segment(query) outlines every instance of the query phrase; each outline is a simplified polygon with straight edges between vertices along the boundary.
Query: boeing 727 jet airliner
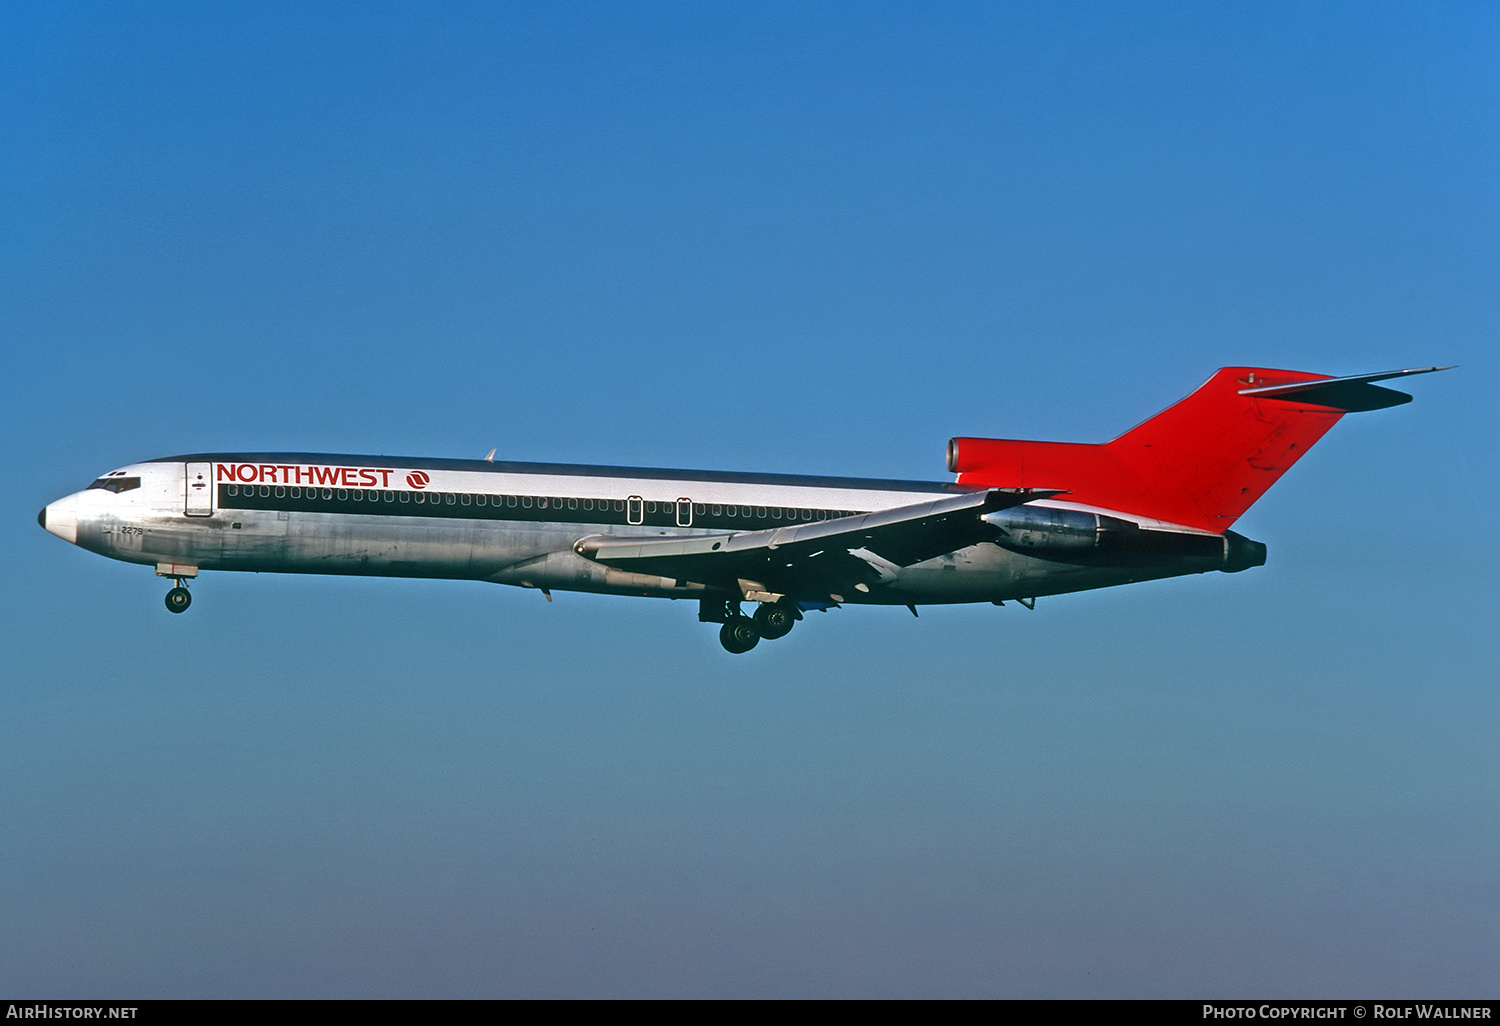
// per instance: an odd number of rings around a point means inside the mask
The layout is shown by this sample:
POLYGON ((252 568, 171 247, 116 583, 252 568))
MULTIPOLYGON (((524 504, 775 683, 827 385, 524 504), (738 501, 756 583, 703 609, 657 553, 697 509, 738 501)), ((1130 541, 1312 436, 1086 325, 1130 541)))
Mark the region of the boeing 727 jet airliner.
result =
POLYGON ((93 552, 150 567, 175 583, 165 602, 177 614, 189 608, 187 582, 204 569, 486 580, 542 590, 567 590, 699 600, 699 620, 720 624, 722 646, 737 654, 788 633, 806 610, 851 604, 998 603, 1215 570, 1233 573, 1264 564, 1266 547, 1228 529, 1343 414, 1400 405, 1412 397, 1372 382, 1444 369, 1436 367, 1337 378, 1285 369, 1224 367, 1188 397, 1106 444, 955 438, 948 443, 949 483, 302 453, 204 453, 155 459, 114 470, 45 508, 37 519, 47 531, 93 552))

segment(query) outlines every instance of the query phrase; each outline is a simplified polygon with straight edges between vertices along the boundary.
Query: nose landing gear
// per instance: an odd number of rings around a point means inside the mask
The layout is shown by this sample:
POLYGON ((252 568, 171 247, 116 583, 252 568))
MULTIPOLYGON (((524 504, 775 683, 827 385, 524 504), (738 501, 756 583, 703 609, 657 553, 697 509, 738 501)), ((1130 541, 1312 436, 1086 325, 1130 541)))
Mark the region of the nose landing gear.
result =
POLYGON ((191 604, 191 597, 186 586, 187 580, 198 575, 197 565, 164 562, 156 564, 156 576, 169 578, 175 581, 175 586, 166 594, 165 603, 168 610, 174 613, 184 612, 191 604))

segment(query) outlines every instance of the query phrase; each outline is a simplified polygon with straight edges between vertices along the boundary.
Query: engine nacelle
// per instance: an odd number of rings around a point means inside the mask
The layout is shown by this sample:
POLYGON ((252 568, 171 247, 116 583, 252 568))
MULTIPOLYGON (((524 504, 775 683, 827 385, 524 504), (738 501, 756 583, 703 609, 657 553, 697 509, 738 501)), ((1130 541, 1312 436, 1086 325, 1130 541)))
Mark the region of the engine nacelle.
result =
POLYGON ((1119 566, 1180 563, 1212 570, 1236 572, 1266 563, 1266 546, 1228 530, 1223 535, 1178 531, 1143 529, 1135 522, 1103 514, 1027 505, 992 513, 984 519, 998 530, 994 543, 1008 550, 1054 561, 1100 566, 1119 566))
POLYGON ((1057 558, 1066 558, 1069 554, 1092 552, 1099 548, 1103 530, 1100 521, 1116 519, 1079 511, 1029 506, 1019 506, 987 515, 985 520, 1000 530, 994 543, 1013 551, 1034 553, 1046 558, 1055 553, 1057 558))

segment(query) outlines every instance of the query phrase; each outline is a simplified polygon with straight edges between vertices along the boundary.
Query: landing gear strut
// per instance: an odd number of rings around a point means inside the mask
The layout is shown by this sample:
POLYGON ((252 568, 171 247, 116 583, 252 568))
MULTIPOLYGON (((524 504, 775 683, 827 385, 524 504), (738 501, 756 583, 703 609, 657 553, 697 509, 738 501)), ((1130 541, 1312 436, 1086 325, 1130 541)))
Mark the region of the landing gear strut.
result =
POLYGON ((169 591, 165 598, 165 603, 168 610, 174 613, 184 612, 189 606, 191 602, 190 593, 180 580, 178 584, 169 591))

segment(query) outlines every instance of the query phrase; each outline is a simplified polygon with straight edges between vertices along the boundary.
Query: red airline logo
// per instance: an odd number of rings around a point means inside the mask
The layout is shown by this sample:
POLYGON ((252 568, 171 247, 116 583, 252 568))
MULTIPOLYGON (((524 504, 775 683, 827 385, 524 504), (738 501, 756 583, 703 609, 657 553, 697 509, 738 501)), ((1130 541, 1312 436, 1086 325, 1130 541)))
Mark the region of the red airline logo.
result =
MULTIPOLYGON (((218 463, 216 477, 219 482, 307 485, 321 485, 351 488, 390 487, 390 476, 396 471, 386 468, 255 464, 218 463)), ((419 488, 427 483, 427 474, 416 472, 408 476, 408 482, 419 488), (420 476, 423 485, 416 485, 411 479, 420 476)))
POLYGON ((419 490, 424 489, 431 479, 427 473, 420 471, 415 471, 408 474, 406 478, 407 483, 411 488, 419 490))

